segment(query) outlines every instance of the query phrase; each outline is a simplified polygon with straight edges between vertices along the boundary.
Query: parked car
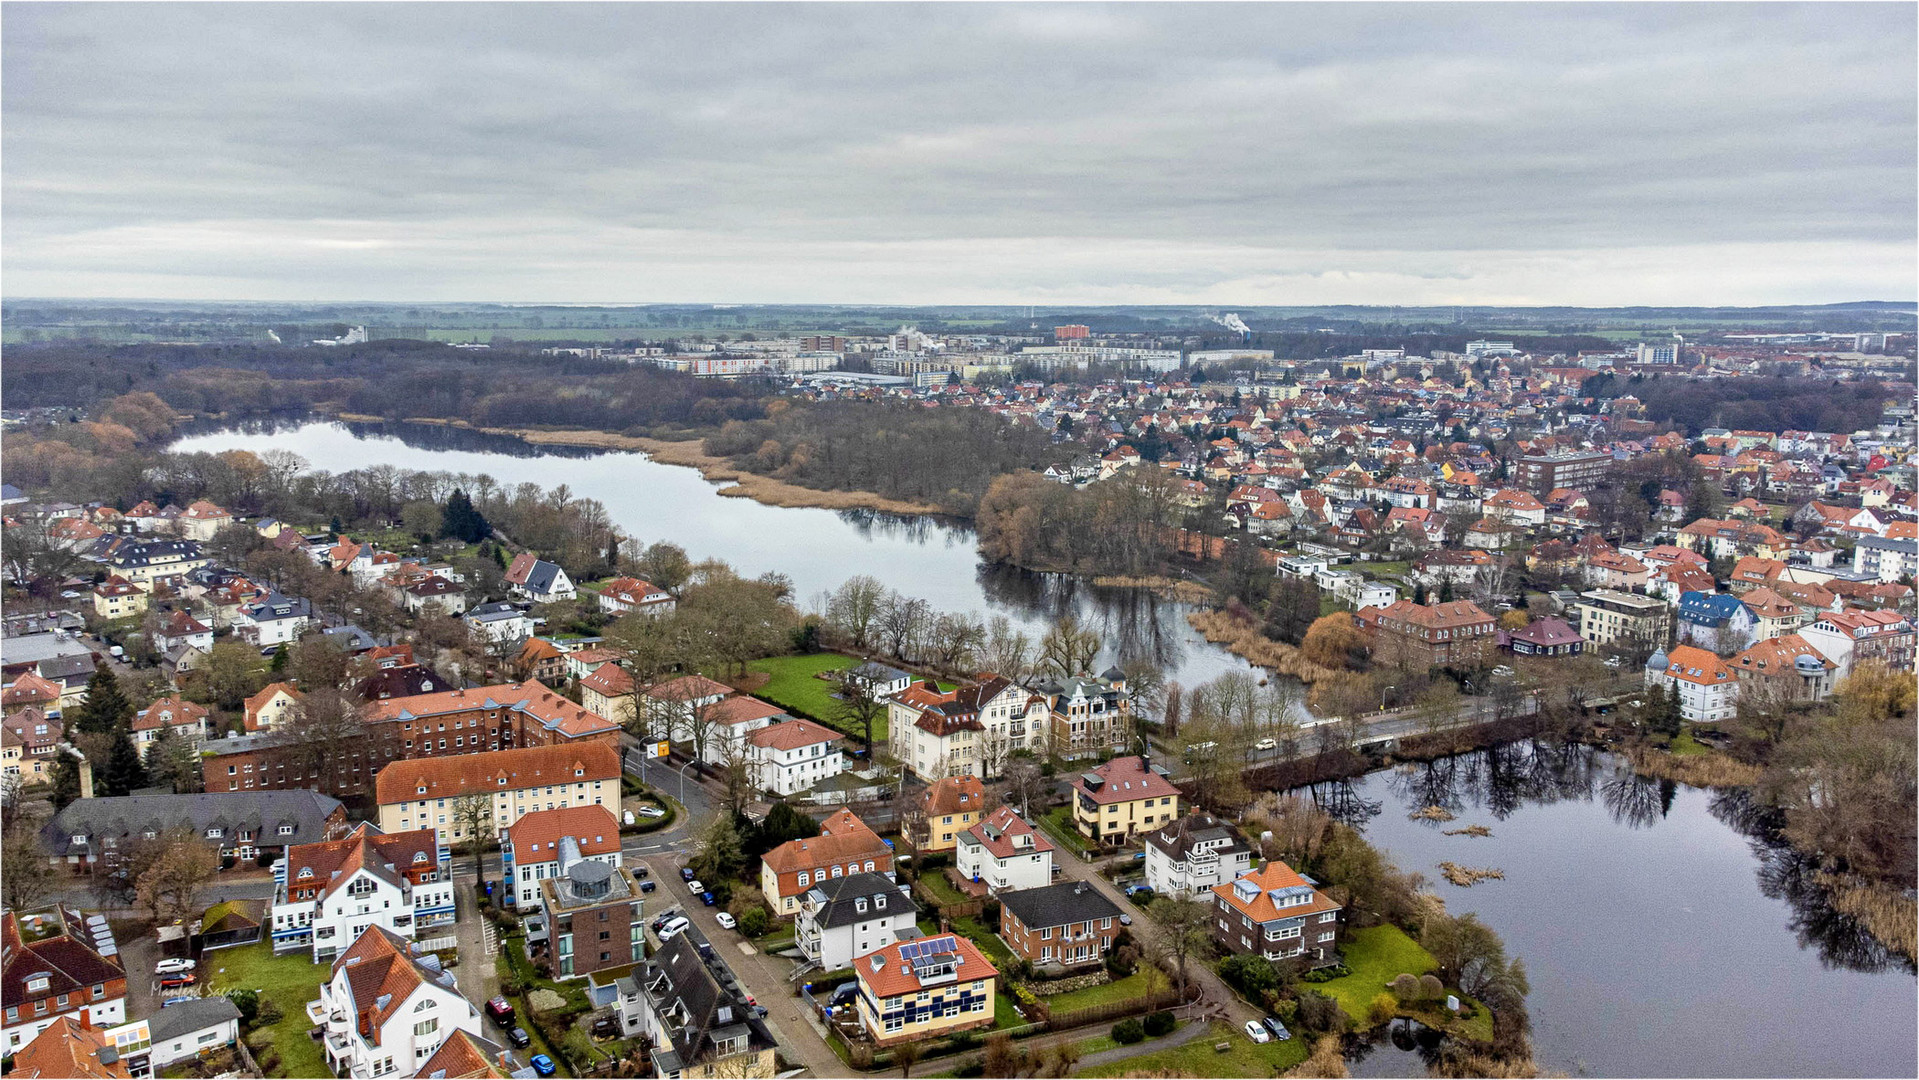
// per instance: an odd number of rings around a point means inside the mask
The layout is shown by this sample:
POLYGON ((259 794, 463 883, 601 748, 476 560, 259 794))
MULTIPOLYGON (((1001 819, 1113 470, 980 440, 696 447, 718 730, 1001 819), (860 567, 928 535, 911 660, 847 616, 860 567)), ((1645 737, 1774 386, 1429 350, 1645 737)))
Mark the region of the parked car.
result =
POLYGON ((1266 1028, 1270 1030, 1274 1037, 1282 1041, 1290 1040, 1291 1036, 1289 1031, 1278 1018, 1270 1015, 1263 1020, 1266 1028))
POLYGON ((690 920, 681 915, 672 919, 658 929, 657 934, 659 941, 663 944, 685 930, 691 925, 690 920))
POLYGON ((666 817, 665 811, 657 807, 651 806, 640 806, 636 812, 641 816, 656 819, 666 817))
POLYGON ((519 1026, 514 1026, 508 1032, 507 1036, 510 1043, 516 1048, 524 1048, 530 1045, 530 1037, 524 1028, 519 1026))
POLYGON ((194 960, 182 958, 170 958, 159 961, 155 966, 156 975, 164 976, 190 972, 197 966, 194 960))
POLYGON ((687 883, 689 891, 694 894, 699 894, 706 891, 703 883, 697 880, 692 880, 687 883))
POLYGON ((1277 749, 1278 743, 1276 739, 1269 737, 1258 740, 1254 745, 1254 749, 1260 751, 1269 751, 1277 749))
POLYGON ((635 877, 639 879, 647 879, 650 875, 650 869, 643 863, 638 863, 633 866, 632 871, 635 877))
POLYGON ((690 867, 681 867, 679 871, 683 881, 687 882, 691 882, 695 880, 695 875, 690 867))
POLYGON ((699 895, 704 905, 710 907, 715 906, 716 902, 715 894, 709 890, 702 890, 699 895))
POLYGON ((736 921, 733 916, 729 913, 722 911, 715 916, 717 924, 725 929, 733 930, 736 926, 736 921))
POLYGON ((650 893, 656 890, 656 882, 649 880, 644 880, 639 883, 641 893, 650 893))
POLYGON ((1130 914, 1122 913, 1119 917, 1120 924, 1123 926, 1128 926, 1132 925, 1132 920, 1130 914))
POLYGON ((485 1010, 488 1016, 498 1023, 504 1026, 512 1021, 514 1014, 514 1008, 505 998, 496 996, 486 1003, 485 1010))
POLYGON ((530 1064, 539 1077, 553 1077, 556 1073, 556 1068, 551 1058, 544 1054, 536 1054, 531 1057, 530 1064))
POLYGON ((1254 1043, 1263 1044, 1272 1040, 1270 1033, 1257 1021, 1248 1021, 1243 1028, 1246 1034, 1254 1043))
POLYGON ((651 921, 650 926, 656 933, 665 925, 681 914, 681 909, 676 905, 662 912, 651 921))
POLYGON ((193 995, 182 995, 178 996, 164 998, 160 1003, 161 1008, 163 1008, 191 1001, 201 1000, 193 995))
POLYGON ((162 978, 159 982, 160 989, 179 989, 193 986, 197 980, 195 976, 189 973, 181 973, 162 978))

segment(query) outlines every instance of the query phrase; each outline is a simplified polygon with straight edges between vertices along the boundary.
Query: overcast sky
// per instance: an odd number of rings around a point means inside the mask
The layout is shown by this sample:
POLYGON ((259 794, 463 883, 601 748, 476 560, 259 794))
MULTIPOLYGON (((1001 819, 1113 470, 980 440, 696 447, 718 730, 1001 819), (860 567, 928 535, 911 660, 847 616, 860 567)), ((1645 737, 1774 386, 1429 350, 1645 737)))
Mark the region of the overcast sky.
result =
POLYGON ((1741 304, 1915 299, 1916 7, 1912 4, 1294 5, 5 4, 0 250, 5 295, 206 299, 648 302, 1741 304))

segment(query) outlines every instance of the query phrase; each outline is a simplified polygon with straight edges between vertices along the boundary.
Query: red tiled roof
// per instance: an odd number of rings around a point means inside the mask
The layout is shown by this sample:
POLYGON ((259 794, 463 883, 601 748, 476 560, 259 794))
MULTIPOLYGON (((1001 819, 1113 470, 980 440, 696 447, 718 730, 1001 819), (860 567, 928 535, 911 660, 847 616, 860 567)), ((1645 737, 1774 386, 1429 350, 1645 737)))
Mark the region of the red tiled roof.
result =
POLYGON ((500 709, 516 711, 536 719, 549 730, 555 730, 573 739, 616 731, 617 724, 568 700, 534 680, 381 700, 369 703, 362 715, 370 723, 471 711, 500 709))
POLYGON ((1011 806, 1001 806, 981 821, 970 827, 962 834, 978 843, 997 859, 1055 851, 1055 847, 1049 839, 1020 817, 1011 806), (1032 836, 1032 845, 1025 847, 1016 846, 1015 838, 1025 835, 1032 836))
POLYGON ((17 1080, 126 1080, 130 1075, 127 1064, 114 1053, 111 1065, 102 1061, 103 1053, 115 1047, 114 1040, 106 1036, 104 1029, 95 1028, 74 1015, 65 1015, 58 1018, 14 1055, 10 1075, 17 1080))
POLYGON ((527 812, 507 829, 516 865, 553 861, 558 857, 557 844, 562 836, 571 836, 578 842, 583 855, 591 856, 611 853, 620 849, 621 841, 618 822, 611 810, 601 804, 527 812))
POLYGON ((803 719, 792 719, 759 729, 747 737, 753 745, 777 751, 793 750, 803 746, 836 741, 841 737, 839 733, 811 721, 803 719))
POLYGON ((918 944, 923 948, 925 942, 944 939, 952 941, 959 960, 957 971, 958 980, 961 984, 997 977, 998 971, 969 939, 959 935, 947 934, 911 942, 896 942, 859 958, 854 965, 860 981, 870 996, 879 999, 917 992, 922 988, 919 979, 914 975, 911 963, 904 959, 901 949, 910 944, 918 944))
POLYGON ((1315 888, 1311 903, 1280 908, 1274 902, 1270 894, 1271 890, 1292 888, 1310 885, 1284 862, 1271 861, 1259 870, 1235 880, 1251 881, 1260 890, 1249 900, 1243 900, 1235 893, 1234 884, 1230 882, 1212 887, 1212 892, 1256 923, 1261 923, 1341 909, 1340 905, 1315 888))
POLYGON ((923 812, 930 817, 970 812, 975 813, 984 812, 985 796, 982 781, 974 775, 940 778, 928 787, 921 798, 923 812))
POLYGON ((377 803, 388 804, 424 798, 454 797, 481 791, 509 791, 526 787, 619 779, 620 771, 619 752, 612 741, 597 740, 585 743, 527 747, 437 758, 419 758, 392 762, 381 769, 376 778, 377 803), (424 797, 416 790, 423 785, 427 789, 424 797))
POLYGON ((1104 779, 1098 790, 1090 788, 1083 774, 1076 774, 1072 782, 1074 789, 1100 804, 1123 803, 1141 799, 1180 795, 1179 789, 1167 779, 1148 767, 1144 758, 1136 755, 1116 758, 1093 769, 1091 773, 1104 779))

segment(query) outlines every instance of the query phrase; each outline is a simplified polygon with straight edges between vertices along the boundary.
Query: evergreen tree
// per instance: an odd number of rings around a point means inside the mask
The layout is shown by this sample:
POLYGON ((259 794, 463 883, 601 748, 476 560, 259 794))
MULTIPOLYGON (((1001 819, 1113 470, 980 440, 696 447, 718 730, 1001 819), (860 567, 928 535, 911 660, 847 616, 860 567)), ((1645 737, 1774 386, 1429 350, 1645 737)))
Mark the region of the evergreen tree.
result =
POLYGON ((78 764, 69 753, 62 751, 55 756, 49 767, 51 787, 50 801, 56 813, 81 797, 81 789, 78 764))
POLYGON ((1415 604, 1423 606, 1427 603, 1428 593, 1424 583, 1415 585, 1413 600, 1415 604))
POLYGON ((269 670, 273 673, 278 674, 286 668, 288 661, 288 649, 287 644, 283 642, 275 650, 271 659, 269 670))
POLYGON ((96 772, 97 794, 104 796, 120 796, 147 785, 146 770, 128 728, 122 726, 115 734, 115 738, 104 763, 96 772))
POLYGON ((330 519, 329 531, 332 538, 337 540, 344 531, 344 526, 337 514, 330 519))
POLYGON ((504 570, 508 568, 509 564, 502 546, 495 544, 493 550, 493 557, 500 569, 504 570))
POLYGON ((108 734, 132 718, 134 707, 122 690, 114 673, 103 663, 98 665, 88 684, 86 700, 75 713, 74 725, 78 731, 93 734, 108 734))
POLYGON ((1448 603, 1454 601, 1454 596, 1453 583, 1450 576, 1442 581, 1439 597, 1439 603, 1448 603))
POLYGON ((489 534, 490 527, 483 516, 475 509, 468 495, 462 489, 456 489, 450 496, 443 510, 440 534, 442 538, 454 538, 470 543, 478 542, 489 534))

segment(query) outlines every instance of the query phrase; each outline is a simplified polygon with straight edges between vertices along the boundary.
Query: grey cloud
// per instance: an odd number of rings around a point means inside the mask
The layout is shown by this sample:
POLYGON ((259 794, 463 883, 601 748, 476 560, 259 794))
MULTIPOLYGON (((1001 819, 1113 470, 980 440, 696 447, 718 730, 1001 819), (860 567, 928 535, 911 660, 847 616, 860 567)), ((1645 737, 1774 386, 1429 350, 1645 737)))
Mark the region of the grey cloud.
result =
POLYGON ((1910 5, 411 5, 6 5, 4 27, 4 222, 10 293, 115 292, 136 281, 242 297, 309 288, 314 296, 535 299, 591 281, 625 299, 736 298, 749 285, 796 299, 969 299, 989 291, 1073 288, 1110 297, 1347 283, 1356 301, 1417 302, 1459 284, 1534 291, 1540 301, 1585 302, 1568 288, 1648 289, 1645 252, 1741 251, 1759 264, 1658 282, 1686 293, 1635 300, 1722 302, 1728 280, 1777 300, 1912 296, 1915 171, 1914 10, 1910 5), (1494 285, 1472 268, 1524 264, 1559 277, 1494 285), (1851 274, 1826 258, 1833 245, 1854 245, 1851 274), (913 251, 947 253, 947 267, 916 265, 913 251), (910 286, 929 292, 882 296, 850 290, 910 286), (659 295, 692 282, 728 293, 659 295), (888 274, 847 261, 879 257, 888 274), (1796 295, 1816 286, 1864 293, 1796 295))

